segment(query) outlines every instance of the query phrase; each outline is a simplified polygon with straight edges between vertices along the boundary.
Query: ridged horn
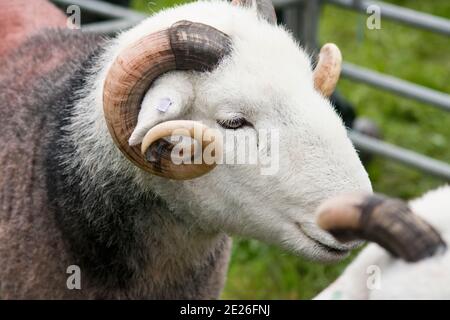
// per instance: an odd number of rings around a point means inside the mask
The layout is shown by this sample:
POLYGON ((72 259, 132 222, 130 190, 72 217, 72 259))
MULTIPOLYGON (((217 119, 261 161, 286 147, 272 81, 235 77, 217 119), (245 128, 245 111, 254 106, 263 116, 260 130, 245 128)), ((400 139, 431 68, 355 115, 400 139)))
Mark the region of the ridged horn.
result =
POLYGON ((340 241, 347 241, 361 239, 376 242, 392 254, 409 262, 415 262, 445 250, 446 246, 439 233, 430 225, 421 218, 413 213, 409 207, 404 201, 379 195, 369 195, 354 194, 335 197, 323 203, 318 209, 318 218, 317 222, 320 227, 329 232, 340 241))
POLYGON ((252 7, 255 2, 258 16, 263 19, 264 19, 270 23, 276 25, 277 23, 277 18, 275 10, 271 0, 232 0, 232 4, 247 7, 252 7))
MULTIPOLYGON (((200 122, 188 120, 174 120, 161 123, 149 130, 143 139, 141 146, 141 152, 146 158, 151 163, 161 171, 170 172, 177 175, 176 179, 191 179, 202 175, 212 170, 216 165, 222 156, 223 145, 222 137, 219 131, 210 128, 200 122), (180 135, 187 136, 197 141, 201 147, 201 155, 195 153, 195 144, 191 144, 189 156, 190 163, 180 165, 174 164, 171 155, 173 145, 169 142, 160 139, 171 136, 177 136, 180 135), (211 159, 206 159, 203 157, 205 150, 211 144, 213 144, 211 159), (195 165, 196 155, 200 161, 195 165), (158 147, 155 143, 159 143, 162 147, 158 147), (153 145, 155 148, 149 148, 153 145)), ((187 154, 182 157, 186 158, 187 154)))
POLYGON ((342 61, 342 57, 341 53, 339 49, 334 43, 328 43, 323 45, 320 51, 317 65, 314 71, 313 77, 316 90, 320 91, 324 96, 329 97, 334 91, 340 76, 342 61))
POLYGON ((210 171, 210 166, 204 172, 193 170, 196 174, 189 173, 183 165, 173 166, 168 163, 169 159, 162 158, 158 166, 148 161, 141 153, 140 146, 129 146, 128 140, 137 123, 137 119, 141 104, 145 94, 155 79, 166 72, 177 70, 210 71, 214 69, 224 56, 228 55, 231 50, 231 40, 226 34, 208 25, 186 21, 179 21, 167 29, 145 36, 122 51, 115 60, 108 72, 104 85, 103 98, 104 115, 111 135, 115 143, 128 159, 141 169, 156 175, 174 179, 190 179, 210 171))

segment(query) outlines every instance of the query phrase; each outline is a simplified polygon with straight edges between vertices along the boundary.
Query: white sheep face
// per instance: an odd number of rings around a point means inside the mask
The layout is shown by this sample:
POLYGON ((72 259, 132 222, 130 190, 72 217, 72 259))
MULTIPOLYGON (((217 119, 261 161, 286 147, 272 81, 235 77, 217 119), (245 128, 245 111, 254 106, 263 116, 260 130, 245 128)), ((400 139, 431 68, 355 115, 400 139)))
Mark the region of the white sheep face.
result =
POLYGON ((223 231, 232 235, 241 235, 280 245, 296 253, 320 260, 331 260, 343 257, 352 246, 340 244, 316 226, 314 211, 321 201, 336 194, 358 190, 371 191, 369 179, 346 133, 343 123, 330 104, 320 93, 314 90, 311 65, 309 58, 288 33, 282 27, 275 27, 258 19, 252 10, 235 7, 221 1, 193 3, 157 14, 136 27, 120 36, 110 52, 118 53, 124 47, 145 35, 169 26, 180 20, 189 20, 208 24, 231 36, 233 43, 233 52, 212 73, 172 72, 162 76, 155 82, 144 100, 136 129, 130 140, 131 145, 140 143, 144 134, 156 124, 167 120, 182 119, 198 120, 210 126, 215 126, 218 121, 227 121, 236 117, 243 118, 252 125, 233 130, 220 128, 224 134, 249 135, 255 138, 254 143, 261 138, 261 130, 276 130, 279 135, 279 148, 273 150, 277 153, 279 164, 273 174, 261 174, 261 165, 249 164, 219 165, 211 172, 197 179, 185 181, 172 181, 139 171, 137 175, 142 183, 167 201, 175 212, 192 216, 192 221, 212 232, 223 231), (170 98, 172 102, 167 111, 162 112, 156 108, 161 99, 170 98))

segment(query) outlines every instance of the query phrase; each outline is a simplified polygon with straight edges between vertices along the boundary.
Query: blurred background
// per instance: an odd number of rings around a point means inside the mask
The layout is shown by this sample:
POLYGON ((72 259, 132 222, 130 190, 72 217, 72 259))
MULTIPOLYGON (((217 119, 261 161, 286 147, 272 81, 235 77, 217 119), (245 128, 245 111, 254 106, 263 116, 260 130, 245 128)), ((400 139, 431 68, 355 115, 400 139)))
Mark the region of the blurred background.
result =
MULTIPOLYGON (((450 41, 448 36, 438 34, 411 27, 384 19, 381 11, 381 29, 369 30, 366 26, 367 15, 326 4, 321 10, 318 34, 319 43, 334 42, 340 47, 346 61, 406 80, 445 93, 450 93, 450 41)), ((231 299, 310 299, 337 277, 356 254, 337 264, 324 265, 300 259, 278 249, 253 240, 235 239, 228 280, 222 298, 231 299)), ((412 150, 447 163, 450 163, 450 115, 428 104, 421 103, 405 98, 362 84, 341 79, 338 88, 339 92, 355 109, 357 115, 369 118, 381 129, 384 141, 412 150)), ((407 199, 418 196, 427 191, 445 183, 445 179, 437 178, 389 160, 375 156, 366 165, 375 191, 407 199)), ((450 19, 450 1, 446 0, 423 1, 417 0, 387 0, 386 2, 450 19)), ((131 0, 131 7, 150 15, 166 7, 188 2, 185 0, 131 0)))

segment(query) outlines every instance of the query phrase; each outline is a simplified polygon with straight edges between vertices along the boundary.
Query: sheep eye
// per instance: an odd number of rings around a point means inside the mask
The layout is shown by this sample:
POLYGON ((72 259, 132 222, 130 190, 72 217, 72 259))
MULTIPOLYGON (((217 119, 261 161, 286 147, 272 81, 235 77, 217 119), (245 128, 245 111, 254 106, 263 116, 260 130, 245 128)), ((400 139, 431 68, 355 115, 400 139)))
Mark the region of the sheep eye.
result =
POLYGON ((221 120, 217 120, 217 123, 222 127, 226 129, 231 129, 235 130, 243 127, 247 125, 252 125, 244 118, 231 118, 233 119, 221 120))

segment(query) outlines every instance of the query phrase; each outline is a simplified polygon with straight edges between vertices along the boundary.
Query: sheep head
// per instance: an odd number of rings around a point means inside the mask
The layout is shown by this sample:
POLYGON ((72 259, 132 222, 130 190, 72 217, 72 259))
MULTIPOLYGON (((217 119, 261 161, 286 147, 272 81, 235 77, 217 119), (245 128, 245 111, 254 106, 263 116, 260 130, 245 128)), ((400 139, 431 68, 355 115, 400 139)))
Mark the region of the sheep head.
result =
MULTIPOLYGON (((152 143, 164 137, 154 133, 159 127, 152 129, 148 136, 158 136, 155 140, 146 139, 145 148, 140 152, 128 143, 132 133, 136 127, 140 106, 146 92, 156 78, 169 71, 180 70, 211 71, 231 50, 231 39, 227 35, 216 29, 207 25, 185 21, 179 21, 166 30, 157 32, 144 37, 124 50, 116 59, 107 76, 104 91, 104 109, 106 120, 112 136, 117 145, 125 155, 139 167, 151 173, 174 179, 190 179, 208 173, 215 165, 199 166, 174 166, 170 158, 165 157, 169 154, 164 154, 152 163, 145 159, 145 154, 152 143)), ((333 44, 327 44, 321 49, 317 66, 314 72, 314 87, 328 97, 332 94, 339 78, 341 62, 341 55, 339 49, 333 44)), ((174 126, 172 130, 186 128, 183 126, 174 126)), ((219 139, 215 139, 216 144, 220 144, 219 139)), ((192 122, 189 127, 195 126, 192 122)), ((206 144, 202 142, 203 149, 206 144)))
POLYGON ((318 227, 314 218, 315 209, 324 199, 346 191, 371 191, 370 182, 341 120, 327 98, 333 91, 339 77, 341 57, 338 47, 328 43, 321 51, 317 67, 313 71, 309 57, 286 30, 276 24, 273 7, 268 0, 254 2, 234 0, 232 4, 221 1, 195 2, 159 13, 119 36, 105 53, 98 83, 104 84, 101 91, 103 110, 109 132, 115 144, 135 167, 135 181, 165 199, 174 211, 190 212, 194 219, 208 230, 251 237, 280 245, 297 253, 324 260, 341 258, 358 243, 342 244, 318 227), (171 157, 174 143, 161 138, 174 135, 177 130, 203 151, 209 148, 214 156, 222 155, 225 159, 234 150, 233 141, 249 137, 249 146, 258 149, 258 155, 269 154, 277 160, 276 171, 261 175, 262 162, 237 164, 235 155, 226 163, 174 164, 171 157), (199 128, 201 133, 209 132, 208 139, 195 137, 194 128, 199 128), (266 140, 276 141, 279 136, 279 147, 266 140), (263 137, 262 130, 268 131, 268 136, 263 137))

